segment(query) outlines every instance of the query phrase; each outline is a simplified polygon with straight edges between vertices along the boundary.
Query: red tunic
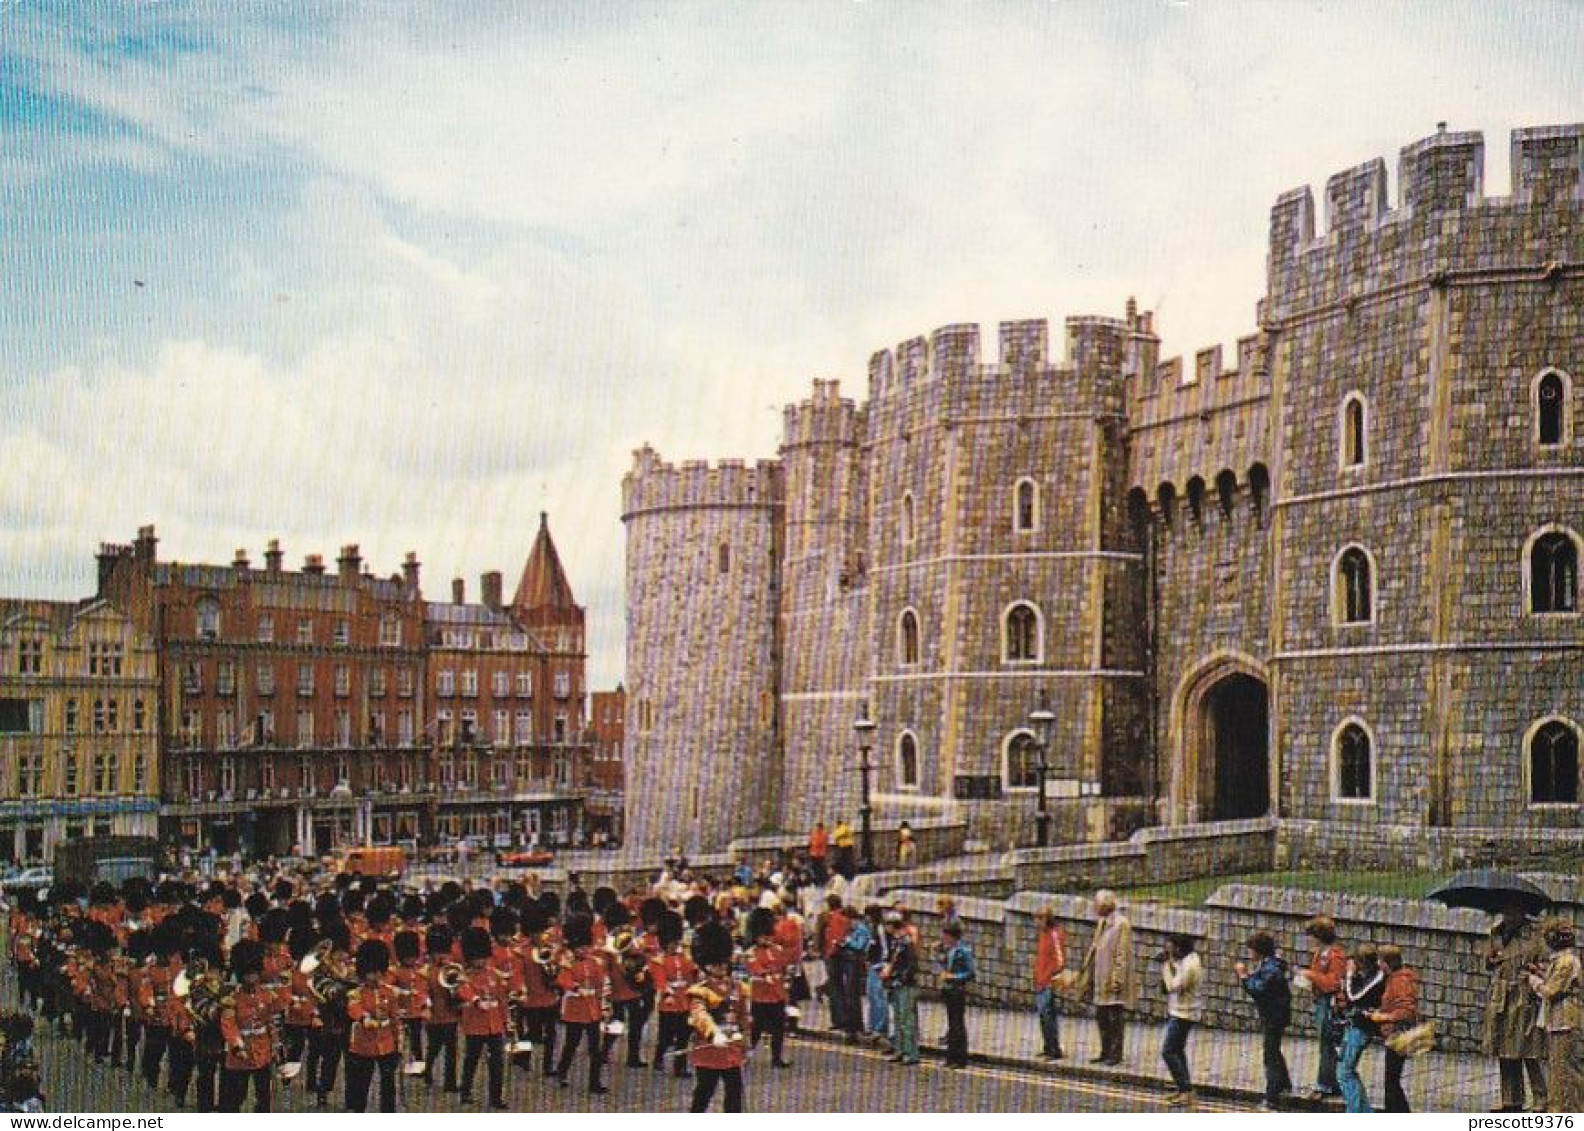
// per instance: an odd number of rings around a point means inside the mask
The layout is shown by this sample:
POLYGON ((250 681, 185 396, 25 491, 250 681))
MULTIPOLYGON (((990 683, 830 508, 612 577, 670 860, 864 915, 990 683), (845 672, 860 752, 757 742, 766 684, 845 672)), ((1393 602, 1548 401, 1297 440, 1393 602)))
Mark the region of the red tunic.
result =
POLYGON ((523 973, 517 952, 512 945, 497 941, 494 945, 489 962, 490 967, 507 988, 508 996, 521 993, 523 989, 523 973))
POLYGON ((579 950, 569 966, 561 971, 557 979, 558 985, 565 991, 561 1005, 561 1019, 564 1023, 577 1024, 597 1023, 603 1019, 604 1001, 609 989, 609 971, 605 958, 593 946, 579 950))
POLYGON ((517 956, 523 979, 523 1006, 528 1009, 545 1009, 554 1007, 558 1000, 558 992, 551 975, 533 957, 535 947, 532 940, 521 940, 517 947, 517 956))
POLYGON ((387 985, 379 984, 371 988, 365 985, 351 990, 348 995, 348 1015, 352 1025, 349 1050, 353 1055, 368 1057, 380 1057, 394 1054, 397 1050, 399 1015, 398 1000, 394 991, 387 985))
POLYGON ((311 990, 311 978, 294 967, 289 979, 288 1000, 284 1023, 296 1027, 317 1027, 321 1025, 317 999, 311 990))
POLYGON ((430 1017, 430 972, 428 964, 418 961, 403 963, 392 970, 390 977, 392 989, 397 998, 399 1016, 404 1020, 421 1020, 430 1017))
POLYGON ((699 970, 690 957, 679 949, 664 954, 652 960, 650 964, 651 977, 656 989, 658 1011, 666 1013, 688 1013, 690 1008, 687 992, 689 986, 698 978, 699 970))
POLYGON ((767 1004, 785 1004, 788 999, 786 972, 789 962, 788 952, 774 943, 761 940, 755 947, 748 959, 751 1000, 756 1003, 767 1004))
POLYGON ((456 1025, 461 1018, 456 992, 443 987, 439 981, 441 970, 450 963, 437 960, 429 965, 428 994, 430 1012, 429 1023, 436 1025, 456 1025))
POLYGON ((462 1032, 467 1036, 502 1036, 506 1032, 508 1019, 507 985, 498 974, 487 962, 469 971, 457 992, 461 1007, 462 1032))
POLYGON ((740 987, 732 978, 706 975, 689 993, 692 1039, 688 1056, 693 1067, 720 1070, 740 1068, 745 1061, 750 1033, 748 1006, 740 987))
POLYGON ((274 1049, 273 1026, 283 1011, 284 1005, 278 994, 262 987, 253 990, 243 989, 238 991, 231 1006, 222 1010, 220 1018, 220 1030, 226 1046, 225 1067, 233 1071, 250 1071, 267 1067, 272 1063, 274 1049))
POLYGON ((146 1023, 149 1019, 153 996, 151 984, 152 967, 151 962, 132 967, 126 974, 126 1000, 131 1020, 138 1023, 146 1023))

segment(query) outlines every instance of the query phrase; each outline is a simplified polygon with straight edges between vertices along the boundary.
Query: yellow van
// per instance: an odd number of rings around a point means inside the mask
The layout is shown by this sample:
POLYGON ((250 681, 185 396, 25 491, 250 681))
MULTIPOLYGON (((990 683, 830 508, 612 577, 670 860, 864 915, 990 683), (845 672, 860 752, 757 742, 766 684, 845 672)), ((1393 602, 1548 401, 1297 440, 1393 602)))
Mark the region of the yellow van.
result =
POLYGON ((347 849, 341 860, 340 870, 345 873, 380 878, 395 878, 402 875, 407 865, 405 850, 398 846, 367 846, 347 849))

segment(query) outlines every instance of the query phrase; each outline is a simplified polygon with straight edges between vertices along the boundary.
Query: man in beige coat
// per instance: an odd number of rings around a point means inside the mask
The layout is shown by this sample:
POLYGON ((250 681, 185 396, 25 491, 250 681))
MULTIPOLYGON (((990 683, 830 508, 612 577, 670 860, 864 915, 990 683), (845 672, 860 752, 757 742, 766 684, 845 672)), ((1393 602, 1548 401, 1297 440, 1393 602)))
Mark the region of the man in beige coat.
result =
POLYGON ((1525 1075, 1527 1071, 1533 1111, 1545 1111, 1547 1104, 1547 1080, 1543 1062, 1546 1054, 1546 1037, 1538 1025, 1538 1001, 1527 983, 1526 968, 1548 961, 1548 951, 1536 928, 1520 905, 1504 909, 1491 932, 1491 941, 1484 960, 1491 977, 1485 1012, 1482 1051, 1498 1059, 1500 1078, 1500 1112, 1521 1112, 1525 1106, 1525 1075))
POLYGON ((1092 995, 1101 1042, 1100 1054, 1092 1059, 1095 1064, 1120 1065, 1123 1058, 1124 1010, 1136 1006, 1138 990, 1130 922, 1118 911, 1116 896, 1112 891, 1101 889, 1094 897, 1096 929, 1077 981, 1076 992, 1080 998, 1092 995))
POLYGON ((1544 969, 1534 969, 1527 980, 1540 1002, 1540 1025, 1545 1030, 1548 1045, 1549 1111, 1553 1113, 1570 1113, 1584 1110, 1584 967, 1575 948, 1575 928, 1571 921, 1558 917, 1547 921, 1540 929, 1549 953, 1544 969))

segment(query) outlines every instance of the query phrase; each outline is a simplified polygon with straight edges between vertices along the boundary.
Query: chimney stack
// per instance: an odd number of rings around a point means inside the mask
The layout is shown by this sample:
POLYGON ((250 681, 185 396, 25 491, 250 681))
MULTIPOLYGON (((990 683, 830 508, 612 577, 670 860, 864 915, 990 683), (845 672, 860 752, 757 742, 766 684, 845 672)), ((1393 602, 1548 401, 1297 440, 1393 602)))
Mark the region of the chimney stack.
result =
POLYGON ((360 571, 361 559, 358 544, 349 544, 342 547, 340 555, 337 560, 339 578, 344 581, 352 582, 357 580, 360 571))
POLYGON ((408 551, 405 556, 402 569, 403 580, 407 593, 414 596, 419 591, 420 577, 420 563, 415 551, 408 551))
POLYGON ((282 572, 283 558, 283 552, 280 547, 279 539, 271 539, 267 544, 265 555, 267 573, 272 576, 278 575, 282 572))
POLYGON ((483 603, 492 610, 499 611, 502 606, 502 574, 498 571, 490 571, 481 575, 481 593, 483 603))
POLYGON ((239 572, 245 573, 250 567, 250 562, 245 548, 240 547, 235 550, 233 562, 233 568, 239 572))
POLYGON ((465 604, 465 584, 464 580, 460 578, 455 578, 452 583, 452 604, 465 604))
POLYGON ((134 553, 137 564, 144 567, 151 566, 156 562, 157 539, 154 525, 139 526, 136 542, 134 544, 134 553))
POLYGON ((302 571, 305 575, 322 576, 325 571, 325 567, 322 555, 315 553, 306 555, 302 571))

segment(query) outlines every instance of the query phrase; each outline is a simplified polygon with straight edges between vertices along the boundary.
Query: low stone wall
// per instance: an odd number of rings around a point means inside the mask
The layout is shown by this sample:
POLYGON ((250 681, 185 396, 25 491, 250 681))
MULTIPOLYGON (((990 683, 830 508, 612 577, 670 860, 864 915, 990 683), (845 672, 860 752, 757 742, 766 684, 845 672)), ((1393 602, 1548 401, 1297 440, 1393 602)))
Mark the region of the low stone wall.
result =
POLYGON ((1014 872, 1014 891, 1089 891, 1103 887, 1124 887, 1171 882, 1201 876, 1226 875, 1267 870, 1273 865, 1277 840, 1277 821, 1268 818, 1173 827, 1149 827, 1134 832, 1128 840, 1014 851, 1008 855, 1014 872))
POLYGON ((1453 870, 1492 865, 1521 870, 1525 865, 1543 867, 1547 861, 1584 852, 1584 829, 1544 829, 1488 828, 1454 829, 1391 825, 1372 826, 1365 837, 1356 824, 1318 821, 1281 820, 1275 867, 1421 868, 1453 870))
MULTIPOLYGON (((1204 908, 1189 909, 1150 904, 1122 908, 1134 927, 1134 957, 1140 976, 1139 1015, 1164 1020, 1165 999, 1156 958, 1169 934, 1181 932, 1197 936, 1206 972, 1206 1025, 1245 1029, 1257 1024, 1253 1006, 1233 973, 1234 962, 1249 960, 1244 941, 1257 928, 1274 933, 1281 953, 1297 966, 1307 965, 1311 947, 1301 934, 1304 922, 1319 911, 1333 915, 1344 947, 1366 941, 1396 944, 1404 948, 1406 962, 1422 975, 1424 1013, 1440 1026, 1443 1049, 1477 1052, 1487 984, 1482 956, 1490 920, 1482 914, 1464 910, 1452 911, 1435 904, 1228 884, 1215 893, 1204 908)), ((1067 935, 1070 965, 1076 970, 1093 936, 1092 908, 1086 897, 1025 892, 1006 900, 956 899, 980 973, 969 997, 981 1003, 1030 1010, 1031 1043, 1034 1037, 1032 969, 1041 906, 1053 906, 1067 935)), ((910 906, 929 946, 939 937, 939 918, 933 913, 935 892, 899 888, 890 894, 910 906)), ((1314 1034, 1309 995, 1295 990, 1293 1034, 1314 1034)), ((1086 1012, 1078 1002, 1063 1001, 1066 1013, 1086 1012)), ((1557 883, 1546 886, 1561 896, 1557 883)))
POLYGON ((853 886, 853 902, 860 905, 899 888, 928 889, 932 894, 931 907, 934 897, 945 894, 972 897, 985 900, 999 900, 1009 898, 1015 891, 1015 877, 1010 865, 1000 858, 976 864, 959 860, 902 871, 880 872, 858 877, 853 886))
MULTIPOLYGON (((922 817, 909 822, 915 839, 917 863, 924 864, 962 854, 967 836, 967 823, 958 817, 922 817)), ((731 842, 728 852, 734 859, 755 862, 767 855, 790 849, 806 850, 808 835, 777 834, 739 838, 731 842)), ((896 861, 900 820, 880 819, 872 824, 872 838, 876 865, 883 868, 894 866, 896 861)), ((859 831, 856 822, 853 826, 856 837, 859 831)), ((856 848, 861 858, 861 840, 856 848)))

